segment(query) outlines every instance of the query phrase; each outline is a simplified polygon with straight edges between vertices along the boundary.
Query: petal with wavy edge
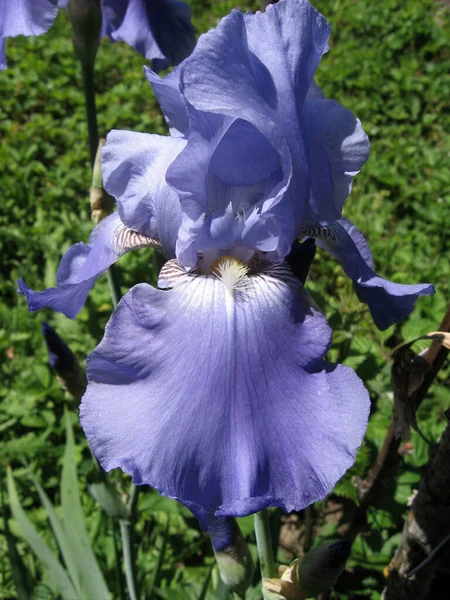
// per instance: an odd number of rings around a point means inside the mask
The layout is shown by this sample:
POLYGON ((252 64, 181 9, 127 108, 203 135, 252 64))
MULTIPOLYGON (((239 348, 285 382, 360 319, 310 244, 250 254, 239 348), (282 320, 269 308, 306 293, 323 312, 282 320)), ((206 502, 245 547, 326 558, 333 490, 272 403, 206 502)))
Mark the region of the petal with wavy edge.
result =
POLYGON ((317 240, 317 245, 326 250, 340 262, 345 272, 352 279, 359 300, 367 304, 375 323, 380 330, 384 330, 407 317, 412 312, 415 303, 419 296, 426 296, 434 293, 434 286, 426 284, 409 285, 391 282, 377 275, 374 270, 372 255, 365 239, 356 226, 345 218, 334 221, 321 223, 318 227, 309 229, 307 234, 317 240))
POLYGON ((124 254, 130 250, 142 247, 148 247, 161 248, 158 241, 142 235, 126 227, 121 221, 118 214, 114 213, 102 220, 92 232, 88 244, 78 243, 71 246, 62 259, 57 272, 57 287, 38 292, 31 290, 20 278, 18 282, 18 292, 26 297, 29 311, 33 312, 44 307, 49 307, 73 319, 82 307, 97 278, 110 266, 124 254))
POLYGON ((368 158, 370 146, 369 140, 362 128, 360 121, 348 110, 335 101, 318 97, 311 98, 307 97, 302 112, 302 128, 308 160, 311 180, 311 194, 306 219, 321 220, 331 220, 340 218, 343 204, 351 191, 353 178, 368 158))
POLYGON ((278 219, 282 233, 278 253, 281 258, 288 254, 292 241, 300 226, 309 197, 309 179, 307 159, 300 124, 301 109, 322 54, 326 51, 330 28, 324 17, 305 0, 282 1, 268 6, 266 12, 253 15, 234 11, 220 22, 216 29, 200 37, 195 52, 181 66, 181 78, 183 93, 189 102, 197 109, 244 119, 251 123, 269 140, 280 156, 283 170, 283 178, 278 187, 268 199, 268 206, 278 219))
POLYGON ((166 257, 175 257, 175 247, 181 219, 181 208, 177 193, 167 184, 165 179, 167 168, 185 146, 185 139, 136 132, 113 130, 107 136, 107 140, 101 152, 102 171, 105 190, 116 198, 121 219, 130 228, 136 230, 146 236, 159 239, 166 257))
POLYGON ((0 70, 7 68, 5 49, 5 38, 19 35, 32 36, 37 36, 48 31, 56 17, 58 9, 57 0, 5 0, 0 3, 0 70))
POLYGON ((192 12, 189 6, 183 2, 175 0, 129 0, 125 2, 121 0, 102 0, 102 9, 104 20, 108 22, 104 29, 114 41, 123 41, 130 45, 148 59, 153 59, 153 66, 156 71, 173 65, 177 65, 191 53, 195 45, 195 31, 191 23, 192 12))
POLYGON ((369 399, 367 391, 352 369, 322 361, 330 340, 330 329, 323 315, 314 307, 304 289, 284 265, 275 265, 265 272, 248 278, 247 286, 233 297, 218 277, 188 274, 172 260, 163 269, 161 283, 174 285, 171 291, 156 290, 145 283, 136 286, 122 299, 106 328, 104 339, 88 359, 88 387, 80 407, 81 422, 92 448, 107 471, 117 467, 132 475, 135 484, 149 484, 167 496, 176 498, 189 507, 207 528, 210 516, 243 516, 269 506, 281 506, 287 511, 301 508, 325 496, 353 462, 367 424, 369 399))

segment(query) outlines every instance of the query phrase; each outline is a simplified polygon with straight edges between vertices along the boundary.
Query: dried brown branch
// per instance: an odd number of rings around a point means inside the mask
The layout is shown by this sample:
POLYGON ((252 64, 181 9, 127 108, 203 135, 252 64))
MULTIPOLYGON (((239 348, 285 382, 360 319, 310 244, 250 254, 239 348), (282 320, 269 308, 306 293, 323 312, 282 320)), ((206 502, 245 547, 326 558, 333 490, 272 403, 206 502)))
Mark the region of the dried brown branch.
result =
MULTIPOLYGON (((358 533, 366 526, 368 506, 375 505, 383 493, 385 482, 389 480, 397 470, 401 460, 398 451, 401 442, 400 438, 395 437, 394 425, 390 425, 382 448, 374 465, 365 479, 358 482, 358 487, 360 495, 360 503, 355 512, 352 519, 344 529, 342 533, 344 539, 353 541, 358 533)), ((423 378, 420 384, 415 386, 411 400, 415 412, 427 394, 432 383, 447 358, 449 350, 441 345, 440 341, 434 339, 429 350, 421 356, 430 364, 430 368, 423 374, 423 378)), ((450 303, 439 327, 440 332, 450 332, 450 303)))
POLYGON ((432 449, 430 459, 420 486, 404 525, 401 542, 388 568, 388 575, 383 596, 383 600, 424 600, 428 597, 430 586, 439 563, 437 555, 433 560, 427 561, 427 557, 450 535, 450 421, 439 442, 432 449), (422 567, 412 574, 413 570, 422 563, 422 567))

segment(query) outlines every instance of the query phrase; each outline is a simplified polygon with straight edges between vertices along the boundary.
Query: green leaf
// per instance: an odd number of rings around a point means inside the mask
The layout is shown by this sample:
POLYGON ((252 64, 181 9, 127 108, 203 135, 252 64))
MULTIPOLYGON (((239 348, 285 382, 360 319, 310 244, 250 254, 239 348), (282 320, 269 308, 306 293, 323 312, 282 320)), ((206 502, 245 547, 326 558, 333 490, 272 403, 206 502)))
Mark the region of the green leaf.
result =
POLYGON ((51 371, 47 365, 41 365, 37 364, 33 366, 34 373, 37 379, 42 386, 42 387, 46 389, 50 386, 51 382, 51 371))
POLYGON ((8 466, 7 473, 7 484, 11 510, 25 540, 30 546, 38 558, 47 566, 51 580, 60 593, 64 600, 78 600, 79 597, 68 575, 63 567, 26 515, 20 504, 11 470, 8 466))
POLYGON ((244 538, 248 536, 253 534, 254 530, 254 519, 253 515, 250 515, 245 517, 237 518, 237 522, 244 538))
POLYGON ((0 426, 0 432, 2 432, 6 430, 17 423, 17 419, 13 417, 13 418, 10 419, 1 423, 0 426))
POLYGON ((190 512, 185 507, 175 500, 162 496, 155 490, 151 490, 143 496, 140 505, 141 510, 151 513, 163 512, 164 513, 174 515, 180 515, 190 517, 192 516, 190 512))
POLYGON ((408 470, 400 475, 397 479, 397 484, 395 492, 394 500, 400 504, 407 506, 406 505, 413 492, 413 490, 418 488, 420 481, 421 477, 419 472, 410 471, 408 470))
MULTIPOLYGON (((29 600, 32 592, 32 579, 17 549, 14 536, 10 532, 8 521, 7 508, 6 506, 2 505, 4 518, 5 537, 7 542, 9 560, 10 560, 12 578, 15 585, 17 596, 17 600, 29 600)), ((3 493, 2 495, 2 504, 3 502, 3 493)))
POLYGON ((199 595, 197 600, 205 600, 207 594, 208 588, 212 574, 215 564, 213 563, 206 577, 199 595))
POLYGON ((35 415, 31 414, 23 417, 20 422, 23 426, 31 428, 43 428, 47 427, 47 424, 45 420, 39 415, 35 415))
POLYGON ((383 530, 395 528, 396 526, 394 519, 390 512, 384 509, 373 507, 369 507, 367 514, 367 521, 370 527, 374 529, 383 530))
POLYGON ((352 481, 351 482, 351 477, 346 474, 342 479, 338 481, 332 492, 334 494, 338 496, 347 498, 351 500, 357 504, 359 504, 358 494, 356 489, 352 481))
POLYGON ((31 600, 55 600, 55 595, 50 587, 42 583, 38 583, 34 588, 31 596, 31 600))
POLYGON ((194 590, 187 586, 185 586, 179 589, 168 589, 164 590, 160 588, 154 588, 160 598, 164 600, 197 600, 197 598, 194 590))
POLYGON ((129 511, 124 503, 121 499, 115 487, 110 482, 105 479, 103 474, 97 470, 88 475, 88 482, 87 486, 90 493, 108 515, 112 517, 126 519, 129 517, 129 511))
POLYGON ((81 583, 85 598, 91 598, 97 600, 107 600, 110 595, 101 571, 91 546, 90 540, 87 533, 85 520, 81 504, 76 470, 73 433, 68 412, 66 410, 66 447, 63 462, 63 468, 61 480, 61 495, 64 524, 74 558, 82 575, 81 583))
POLYGON ((59 548, 72 581, 77 591, 77 595, 81 597, 80 574, 75 558, 72 553, 71 546, 61 522, 52 504, 44 490, 40 485, 36 478, 31 474, 31 478, 38 492, 42 503, 45 508, 59 548))
POLYGON ((158 584, 161 571, 166 551, 167 544, 169 533, 170 518, 168 514, 165 529, 158 557, 157 564, 154 570, 150 587, 150 591, 149 598, 153 598, 153 594, 156 589, 156 585, 158 584))

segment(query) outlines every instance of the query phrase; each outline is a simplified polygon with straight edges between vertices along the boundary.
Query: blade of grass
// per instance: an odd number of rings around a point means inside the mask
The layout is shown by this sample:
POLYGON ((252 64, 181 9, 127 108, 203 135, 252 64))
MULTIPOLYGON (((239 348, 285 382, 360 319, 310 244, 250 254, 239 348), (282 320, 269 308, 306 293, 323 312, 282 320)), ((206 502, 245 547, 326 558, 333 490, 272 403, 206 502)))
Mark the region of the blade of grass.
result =
POLYGON ((4 529, 3 533, 7 543, 8 552, 8 556, 10 564, 12 577, 16 590, 17 600, 28 600, 32 594, 33 586, 32 578, 16 546, 16 538, 11 534, 8 521, 10 514, 9 506, 5 503, 5 493, 3 481, 1 479, 0 484, 2 512, 4 523, 4 529))
POLYGON ((213 570, 215 566, 215 563, 213 563, 206 577, 199 595, 197 600, 205 600, 207 592, 211 578, 213 570))
POLYGON ((11 470, 8 466, 7 473, 7 485, 11 509, 13 516, 19 527, 25 540, 30 546, 38 558, 47 566, 50 578, 64 600, 81 600, 67 573, 52 551, 34 527, 22 508, 20 503, 11 470))
POLYGON ((158 582, 164 558, 168 539, 170 522, 170 517, 171 516, 167 515, 167 521, 163 536, 163 539, 156 567, 154 571, 150 588, 149 600, 152 599, 158 582))
POLYGON ((92 548, 90 539, 87 533, 86 524, 81 504, 75 461, 73 432, 70 424, 69 415, 67 411, 65 415, 66 423, 66 447, 64 455, 61 482, 61 497, 64 526, 75 558, 82 576, 82 585, 84 597, 99 600, 106 600, 110 598, 110 594, 92 548))
POLYGON ((7 543, 8 551, 8 555, 11 567, 11 572, 15 587, 16 588, 17 600, 29 600, 32 594, 32 589, 33 589, 31 577, 17 549, 14 538, 8 528, 5 531, 5 536, 7 543))
POLYGON ((76 559, 73 555, 72 549, 63 526, 52 504, 47 495, 35 477, 31 473, 30 476, 38 492, 42 503, 46 510, 57 543, 62 555, 65 564, 78 595, 81 596, 80 574, 76 559))

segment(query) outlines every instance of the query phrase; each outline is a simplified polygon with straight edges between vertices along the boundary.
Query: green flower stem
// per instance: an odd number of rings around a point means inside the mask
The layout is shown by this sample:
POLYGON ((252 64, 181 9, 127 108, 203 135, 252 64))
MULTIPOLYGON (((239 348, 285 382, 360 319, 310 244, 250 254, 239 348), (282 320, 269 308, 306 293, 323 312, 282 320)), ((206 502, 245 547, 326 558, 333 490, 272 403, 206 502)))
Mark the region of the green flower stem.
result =
POLYGON ((106 276, 114 309, 116 307, 119 301, 121 295, 114 277, 114 270, 113 265, 106 270, 106 276))
POLYGON ((94 65, 81 65, 83 78, 83 82, 88 130, 91 164, 93 167, 99 142, 98 128, 97 123, 97 116, 94 81, 94 65))
MULTIPOLYGON (((128 511, 128 518, 119 520, 122 543, 124 565, 125 569, 125 576, 130 600, 140 600, 139 590, 136 566, 136 560, 134 548, 134 527, 136 516, 139 488, 132 483, 130 489, 127 505, 128 511)), ((109 268, 107 272, 108 282, 110 285, 110 291, 114 286, 114 282, 109 268)), ((111 292, 114 305, 117 305, 117 297, 111 292)))
POLYGON ((254 515, 254 525, 259 559, 262 578, 273 578, 277 577, 275 561, 273 553, 270 529, 269 520, 269 514, 267 508, 254 515))
POLYGON ((303 548, 305 555, 309 551, 312 545, 313 534, 314 520, 313 512, 311 504, 305 508, 304 515, 304 524, 305 522, 304 528, 305 530, 304 535, 303 548))
MULTIPOLYGON (((135 556, 134 549, 134 527, 137 504, 138 492, 138 488, 132 484, 130 489, 130 493, 128 503, 129 514, 128 518, 119 520, 126 580, 130 600, 139 600, 140 597, 137 577, 135 556)), ((83 81, 84 87, 91 162, 93 169, 93 179, 92 184, 95 185, 98 181, 99 174, 94 168, 96 155, 99 143, 94 83, 94 66, 86 65, 82 65, 83 81)), ((106 270, 106 275, 112 301, 114 308, 116 307, 120 298, 120 293, 114 277, 114 272, 112 266, 106 270)))
POLYGON ((126 596, 125 583, 121 566, 120 553, 120 549, 117 538, 117 523, 116 519, 112 518, 113 538, 115 557, 115 563, 114 567, 116 582, 116 590, 120 600, 126 600, 126 596))
POLYGON ((130 516, 130 519, 122 519, 119 521, 122 541, 123 555, 126 581, 130 600, 139 600, 140 598, 137 577, 134 550, 134 516, 130 516))
POLYGON ((139 491, 139 487, 135 485, 132 483, 130 487, 129 497, 128 499, 127 506, 129 511, 133 518, 135 517, 137 506, 138 495, 139 491))
POLYGON ((129 514, 127 519, 119 519, 121 533, 126 582, 130 600, 139 600, 140 598, 137 575, 136 564, 136 559, 134 549, 134 525, 136 517, 136 513, 139 488, 133 484, 131 484, 127 506, 129 514))

